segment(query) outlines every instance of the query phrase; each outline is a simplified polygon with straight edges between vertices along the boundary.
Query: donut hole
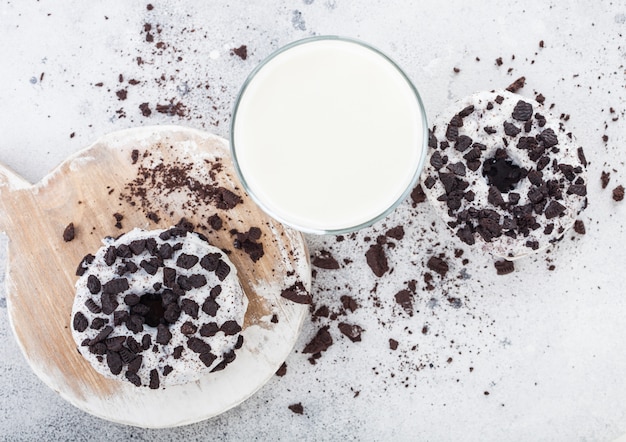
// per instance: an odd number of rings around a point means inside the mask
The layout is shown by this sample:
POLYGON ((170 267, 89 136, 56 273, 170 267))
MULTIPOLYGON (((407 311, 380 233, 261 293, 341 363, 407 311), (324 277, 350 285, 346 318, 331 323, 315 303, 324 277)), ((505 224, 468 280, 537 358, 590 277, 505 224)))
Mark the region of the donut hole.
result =
POLYGON ((149 309, 144 316, 145 324, 152 327, 156 327, 164 321, 165 311, 165 307, 163 306, 163 302, 162 297, 160 293, 148 293, 141 296, 139 303, 145 305, 149 309))
POLYGON ((490 186, 496 186, 500 192, 507 193, 515 189, 518 182, 523 179, 525 170, 514 163, 502 149, 498 149, 495 156, 484 161, 483 166, 482 174, 486 179, 490 186))

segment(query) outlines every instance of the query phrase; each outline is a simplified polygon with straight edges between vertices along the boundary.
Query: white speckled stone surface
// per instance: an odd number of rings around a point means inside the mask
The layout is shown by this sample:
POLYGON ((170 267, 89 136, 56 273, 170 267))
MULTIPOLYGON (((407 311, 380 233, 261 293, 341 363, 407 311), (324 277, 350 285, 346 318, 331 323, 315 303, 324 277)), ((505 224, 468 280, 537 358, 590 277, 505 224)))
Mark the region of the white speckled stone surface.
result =
MULTIPOLYGON (((142 125, 181 124, 227 136, 231 107, 239 87, 252 68, 264 57, 285 43, 312 35, 339 34, 363 39, 386 52, 400 64, 421 92, 430 120, 453 100, 477 91, 504 87, 523 74, 528 81, 519 94, 533 98, 540 91, 557 114, 569 114, 568 126, 584 147, 588 161, 590 207, 582 215, 587 235, 570 234, 550 251, 515 263, 515 273, 497 277, 492 258, 472 250, 453 238, 426 203, 414 205, 409 200, 384 221, 340 242, 333 237, 308 237, 312 255, 329 250, 341 266, 334 270, 317 268, 312 290, 316 304, 340 313, 340 296, 351 295, 361 306, 356 310, 308 321, 282 378, 277 376, 247 402, 210 421, 176 429, 146 430, 104 422, 68 405, 34 376, 22 357, 7 320, 5 292, 0 293, 0 439, 7 440, 431 440, 493 440, 610 441, 626 432, 626 275, 624 271, 626 202, 613 202, 610 191, 625 182, 626 54, 626 5, 617 1, 440 1, 402 2, 329 0, 230 2, 115 1, 101 2, 41 2, 5 1, 0 4, 0 160, 30 181, 37 181, 65 158, 109 131, 142 125), (366 263, 365 253, 389 228, 403 225, 404 237, 380 240, 390 269, 377 278, 366 263), (319 329, 326 325, 335 343, 312 365, 302 350, 319 329), (340 322, 361 326, 362 341, 353 343, 337 329, 340 322), (443 278, 425 266, 431 256, 443 256, 450 268, 443 278), (178 115, 157 112, 157 105, 184 103, 178 115), (404 289, 412 301, 409 315, 394 299, 404 289), (243 44, 248 48, 246 61, 230 52, 243 44), (611 172, 608 188, 600 187, 600 172, 611 172), (294 414, 287 406, 301 402, 304 414, 294 414), (148 103, 152 115, 142 116, 141 103, 148 103), (396 350, 390 349, 389 338, 399 342, 396 350), (127 90, 124 101, 115 92, 127 90)), ((5 252, 0 252, 0 267, 4 268, 5 252)))

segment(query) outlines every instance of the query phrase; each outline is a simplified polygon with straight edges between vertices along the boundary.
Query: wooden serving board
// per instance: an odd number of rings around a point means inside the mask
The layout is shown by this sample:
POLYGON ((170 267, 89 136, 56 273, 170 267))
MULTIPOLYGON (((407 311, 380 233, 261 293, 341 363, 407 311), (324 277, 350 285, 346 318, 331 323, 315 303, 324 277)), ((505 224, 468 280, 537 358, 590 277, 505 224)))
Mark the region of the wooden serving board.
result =
POLYGON ((261 387, 276 371, 292 349, 307 313, 307 306, 291 302, 280 296, 282 291, 299 281, 310 290, 311 275, 307 249, 301 234, 287 228, 265 215, 244 192, 233 170, 227 141, 200 131, 171 126, 138 128, 109 134, 69 159, 34 186, 0 165, 0 228, 9 238, 6 284, 9 317, 17 340, 30 366, 44 382, 72 404, 87 412, 115 422, 144 427, 170 427, 199 421, 216 415, 240 403, 261 387), (184 216, 216 246, 226 250, 237 269, 249 302, 243 333, 245 341, 236 358, 224 371, 211 374, 192 384, 154 390, 104 378, 77 352, 70 328, 76 269, 83 256, 97 250, 105 236, 117 236, 136 227, 147 229, 165 228, 176 224, 184 216), (252 227, 260 227, 263 256, 255 262, 243 248, 236 248, 234 230, 245 233, 252 227), (75 225, 75 238, 64 242, 63 233, 70 222, 75 225), (242 199, 232 209, 232 193, 210 191, 216 188, 226 189, 242 199), (222 228, 216 224, 213 215, 220 216, 222 228))

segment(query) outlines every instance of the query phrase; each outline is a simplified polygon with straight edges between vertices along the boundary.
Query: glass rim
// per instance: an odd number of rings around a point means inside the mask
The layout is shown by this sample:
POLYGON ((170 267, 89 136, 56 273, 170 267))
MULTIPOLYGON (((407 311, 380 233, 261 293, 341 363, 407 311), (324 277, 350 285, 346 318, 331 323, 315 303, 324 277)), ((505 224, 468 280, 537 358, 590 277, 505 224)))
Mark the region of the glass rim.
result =
POLYGON ((423 168, 428 149, 428 126, 425 109, 420 95, 416 87, 399 65, 383 52, 369 44, 355 38, 333 35, 323 35, 304 38, 289 43, 281 47, 262 60, 250 73, 242 85, 235 100, 232 112, 229 138, 231 155, 235 171, 245 191, 256 204, 267 214, 279 222, 304 233, 323 235, 340 235, 354 232, 370 226, 386 217, 398 207, 410 194, 418 182, 423 168), (417 102, 421 115, 422 133, 421 154, 413 176, 407 187, 397 199, 388 207, 380 213, 368 220, 353 226, 335 229, 318 229, 305 226, 287 220, 277 214, 258 197, 248 184, 241 170, 237 156, 234 129, 239 105, 249 85, 260 71, 272 60, 283 53, 295 47, 314 42, 328 40, 341 41, 358 45, 375 53, 391 64, 407 83, 417 102))

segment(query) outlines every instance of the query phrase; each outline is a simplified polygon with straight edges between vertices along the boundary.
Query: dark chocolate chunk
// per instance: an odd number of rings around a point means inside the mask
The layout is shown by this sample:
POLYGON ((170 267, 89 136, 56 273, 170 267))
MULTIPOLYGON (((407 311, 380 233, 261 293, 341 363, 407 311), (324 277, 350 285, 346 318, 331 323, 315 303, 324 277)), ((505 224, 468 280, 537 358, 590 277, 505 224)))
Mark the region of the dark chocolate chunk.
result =
POLYGON ((624 198, 624 187, 621 185, 619 185, 613 189, 612 193, 612 197, 614 201, 618 202, 623 200, 624 198))
POLYGON ((141 333, 143 330, 143 325, 145 321, 144 317, 143 317, 139 315, 134 315, 134 314, 129 316, 128 320, 126 322, 126 327, 131 331, 135 333, 141 333))
MULTIPOLYGON (((142 338, 141 347, 143 350, 148 350, 152 344, 151 340, 151 336, 149 334, 145 334, 142 338)), ((133 337, 129 337, 130 340, 133 337)))
POLYGON ((437 273, 443 278, 449 270, 449 267, 446 261, 441 258, 433 256, 427 261, 427 267, 437 273))
POLYGON ((108 366, 110 370, 113 375, 117 375, 121 373, 122 367, 122 360, 119 353, 114 351, 106 351, 106 361, 108 366))
POLYGON ((550 128, 543 130, 538 136, 537 135, 538 140, 543 142, 544 146, 547 148, 549 148, 558 144, 558 140, 557 136, 554 131, 550 128))
POLYGON ((505 260, 495 261, 494 265, 497 271, 498 276, 499 275, 505 275, 514 272, 515 269, 514 264, 512 261, 505 260))
POLYGON ((474 110, 474 106, 472 105, 468 105, 470 106, 465 107, 458 115, 462 118, 469 116, 474 110))
POLYGON ((172 246, 168 243, 165 243, 160 246, 158 250, 158 254, 161 258, 165 259, 169 259, 171 258, 173 254, 173 250, 172 246))
POLYGON ((227 277, 231 270, 229 265, 227 263, 220 259, 217 264, 217 268, 215 271, 215 273, 219 280, 222 281, 227 277))
POLYGON ((361 342, 361 334, 364 330, 361 326, 354 324, 349 324, 341 321, 338 325, 340 332, 347 337, 353 342, 361 342))
POLYGON ((456 233, 460 240, 469 245, 473 245, 475 242, 474 235, 471 226, 470 226, 466 224, 464 227, 458 229, 456 233))
POLYGON ((312 304, 312 298, 310 294, 301 281, 297 281, 296 283, 289 287, 284 289, 281 293, 281 297, 282 297, 296 303, 303 304, 312 304))
POLYGON ((219 310, 219 304, 211 297, 207 297, 202 306, 202 310, 207 314, 210 316, 214 317, 216 315, 218 308, 219 310))
POLYGON ((116 255, 119 257, 124 258, 128 258, 132 257, 132 251, 131 251, 129 246, 125 244, 120 244, 115 250, 116 255))
POLYGON ((172 288, 176 281, 176 270, 172 268, 168 267, 164 267, 163 270, 163 284, 167 287, 172 288))
POLYGON ((182 268, 185 269, 191 269, 197 262, 198 264, 199 258, 196 256, 183 253, 178 257, 176 264, 177 266, 182 268))
POLYGON ((206 285, 207 284, 207 280, 205 276, 201 274, 192 274, 188 279, 189 282, 193 289, 194 288, 200 288, 206 285))
POLYGON ((491 186, 489 187, 488 196, 488 203, 489 203, 495 206, 503 206, 505 203, 502 194, 499 189, 495 186, 491 186))
POLYGON ((210 271, 215 271, 217 268, 220 261, 221 255, 218 253, 209 253, 200 260, 200 264, 205 270, 210 271))
POLYGON ((221 285, 217 285, 211 289, 210 292, 210 297, 214 299, 221 294, 222 290, 222 286, 221 285))
POLYGON ((508 122, 504 122, 504 131, 506 135, 514 137, 518 135, 521 131, 518 127, 513 124, 508 122))
POLYGON ((368 265, 372 271, 376 276, 381 277, 389 270, 389 268, 385 252, 383 246, 379 244, 375 244, 370 247, 366 253, 366 261, 368 265))
POLYGON ((215 214, 209 217, 208 218, 209 225, 210 225, 212 229, 216 231, 221 229, 223 225, 223 222, 221 218, 216 214, 215 214))
POLYGON ((468 136, 464 135, 462 135, 457 138, 454 148, 458 151, 463 152, 469 148, 472 144, 473 140, 468 136))
POLYGON ((291 410, 293 413, 302 415, 304 411, 303 407, 301 403, 296 403, 288 406, 289 410, 291 410))
POLYGON ((586 167, 588 163, 587 162, 584 152, 583 148, 578 146, 577 153, 579 160, 584 167, 586 167))
MULTIPOLYGON (((215 355, 209 352, 205 352, 207 353, 202 353, 199 355, 199 359, 203 362, 205 366, 210 367, 211 365, 217 358, 215 355)), ((211 372, 218 371, 217 368, 220 366, 218 364, 211 372)), ((221 368, 225 368, 226 363, 225 365, 221 368)))
POLYGON ((141 380, 139 376, 136 373, 127 371, 125 374, 126 379, 134 385, 138 387, 142 386, 141 385, 141 380))
POLYGON ((390 229, 385 232, 385 235, 390 238, 392 238, 399 241, 403 239, 405 233, 402 224, 397 226, 390 229))
POLYGON ((128 363, 127 372, 135 373, 139 372, 138 371, 141 367, 143 360, 143 356, 141 355, 135 355, 128 363))
POLYGON ((557 201, 553 200, 548 205, 545 210, 545 218, 550 219, 558 216, 565 212, 566 208, 566 207, 561 204, 557 201))
POLYGON ((140 264, 140 268, 141 266, 147 273, 151 275, 155 275, 157 273, 158 269, 158 262, 156 259, 152 258, 149 260, 142 260, 140 264))
POLYGON ((89 345, 94 345, 97 343, 104 341, 113 330, 113 326, 106 326, 89 342, 89 345))
POLYGON ((109 338, 105 340, 105 346, 106 344, 108 350, 118 352, 123 348, 123 344, 124 344, 126 340, 126 336, 119 336, 115 337, 109 338))
POLYGON ((157 369, 153 369, 150 371, 150 375, 149 388, 152 389, 158 389, 160 385, 160 382, 158 373, 157 369))
POLYGON ((115 326, 118 326, 124 323, 128 320, 129 316, 128 312, 125 310, 115 310, 113 314, 113 321, 115 326))
POLYGON ((211 346, 203 340, 195 337, 192 337, 187 340, 187 347, 192 351, 199 354, 208 353, 211 351, 211 346))
POLYGON ((318 255, 313 258, 311 262, 314 266, 319 268, 331 270, 338 269, 340 268, 339 264, 329 251, 325 250, 321 250, 318 255))
POLYGON ((133 293, 126 295, 124 298, 124 303, 129 306, 132 306, 130 307, 137 305, 140 301, 140 297, 136 294, 131 294, 133 293))
POLYGON ((404 289, 395 294, 395 299, 396 303, 400 305, 409 316, 413 316, 413 295, 408 289, 404 289))
POLYGON ((328 330, 330 326, 325 326, 320 329, 312 339, 305 347, 302 352, 306 354, 314 354, 319 353, 328 349, 333 343, 333 339, 328 330))
POLYGON ((88 309, 91 312, 97 314, 101 312, 102 311, 101 307, 97 304, 95 302, 92 298, 90 298, 85 301, 85 305, 88 309))
POLYGON ((574 231, 579 234, 583 236, 586 232, 585 226, 583 221, 581 220, 576 220, 574 224, 574 231))
POLYGON ((506 88, 507 91, 514 93, 518 91, 519 89, 523 88, 525 84, 525 80, 526 80, 524 76, 521 77, 517 79, 506 88))
POLYGON ((81 332, 85 331, 89 325, 89 323, 87 319, 82 312, 78 312, 74 315, 73 322, 73 327, 76 331, 81 332))
POLYGON ((104 284, 102 288, 103 294, 108 294, 115 295, 123 292, 129 289, 129 284, 127 278, 116 278, 111 280, 104 284))
POLYGON ((450 141, 455 141, 458 137, 458 126, 450 124, 447 127, 445 137, 450 141))
POLYGON ((190 299, 188 299, 184 298, 181 302, 181 310, 194 319, 198 319, 199 306, 196 302, 190 299))
POLYGON ((516 104, 512 114, 512 118, 519 121, 528 121, 533 115, 533 107, 530 103, 519 100, 516 104))
POLYGON ((172 355, 174 359, 178 359, 181 357, 184 350, 184 347, 182 346, 178 346, 174 348, 173 353, 172 355))
POLYGON ((199 332, 201 336, 206 337, 211 337, 215 335, 220 329, 216 323, 214 322, 210 322, 212 323, 203 324, 200 328, 199 332))
MULTIPOLYGON (((436 182, 435 178, 429 175, 424 181, 424 184, 426 188, 431 189, 434 185, 436 182)), ((425 200, 425 193, 424 196, 424 200, 423 198, 420 202, 426 201, 425 200)))
POLYGON ((104 258, 106 266, 111 266, 116 260, 117 259, 116 250, 114 246, 111 246, 106 250, 104 258))
POLYGON ((108 324, 108 319, 103 318, 99 317, 97 317, 92 320, 92 322, 90 328, 98 330, 102 328, 107 322, 108 324))
POLYGON ((142 253, 146 248, 146 241, 145 239, 141 239, 139 240, 135 240, 130 243, 129 246, 130 249, 134 255, 138 255, 142 253))
POLYGON ((228 336, 237 334, 237 333, 241 332, 242 328, 241 327, 237 322, 233 320, 228 320, 230 321, 225 321, 222 325, 220 329, 224 334, 228 336))
POLYGON ((183 323, 180 329, 181 333, 185 335, 190 335, 194 334, 197 330, 197 326, 191 322, 187 321, 188 322, 183 323))
POLYGON ((71 221, 65 228, 63 234, 63 239, 65 242, 69 242, 73 240, 75 236, 75 229, 74 225, 71 221))
POLYGON ((157 327, 157 331, 156 342, 159 344, 165 345, 169 343, 172 337, 172 333, 169 331, 169 327, 168 326, 163 324, 159 324, 157 327))
POLYGON ((172 303, 168 305, 167 306, 163 314, 164 319, 171 324, 174 324, 179 318, 181 313, 181 309, 177 303, 172 303))
POLYGON ((575 194, 581 196, 586 196, 587 194, 587 189, 585 184, 571 184, 567 191, 568 194, 575 194))
POLYGON ((435 170, 439 170, 444 164, 442 158, 442 157, 439 151, 434 151, 430 158, 430 163, 435 170))
POLYGON ((118 301, 115 299, 115 295, 107 293, 101 293, 101 304, 102 312, 107 315, 111 314, 116 310, 119 305, 118 301))

